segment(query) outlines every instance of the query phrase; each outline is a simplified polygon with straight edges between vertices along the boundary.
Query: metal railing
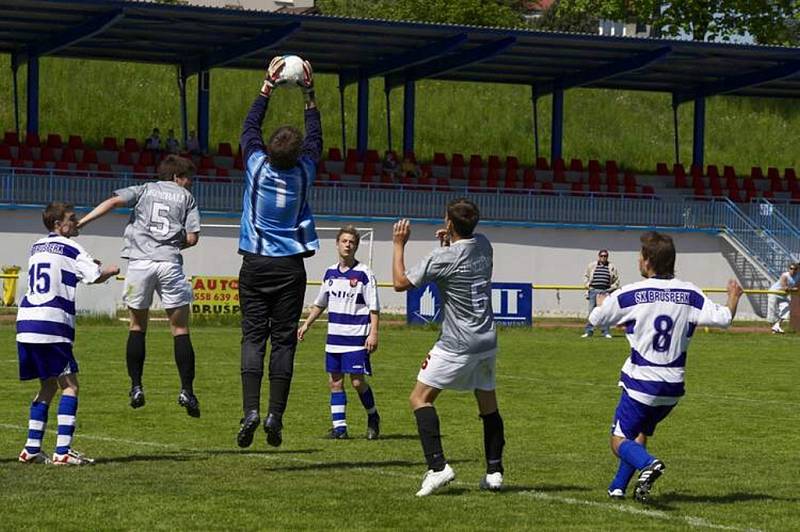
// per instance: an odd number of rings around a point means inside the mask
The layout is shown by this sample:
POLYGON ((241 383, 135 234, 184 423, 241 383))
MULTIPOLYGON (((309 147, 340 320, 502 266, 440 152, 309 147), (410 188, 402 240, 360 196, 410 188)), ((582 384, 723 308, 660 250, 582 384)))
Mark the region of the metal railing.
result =
MULTIPOLYGON (((443 218, 445 204, 451 199, 467 195, 479 205, 482 219, 503 222, 523 222, 620 226, 653 226, 716 230, 725 231, 769 271, 779 273, 787 261, 791 259, 794 242, 780 239, 789 232, 788 217, 779 218, 785 227, 779 232, 776 227, 760 227, 727 198, 659 197, 627 194, 617 195, 563 191, 475 189, 471 187, 402 187, 386 188, 380 185, 343 185, 339 186, 314 186, 310 199, 315 213, 345 216, 443 218)), ((0 170, 0 202, 8 205, 39 204, 55 200, 67 201, 82 206, 92 206, 110 196, 116 189, 143 183, 142 176, 131 174, 112 174, 105 176, 66 177, 49 170, 35 175, 27 169, 23 172, 0 170)), ((207 212, 240 212, 243 198, 243 182, 224 183, 195 180, 192 191, 201 209, 207 212)))
POLYGON ((782 209, 765 198, 759 198, 751 201, 748 207, 748 213, 750 218, 763 229, 769 233, 773 238, 781 243, 785 249, 789 251, 796 261, 800 254, 800 229, 782 211, 791 205, 785 204, 782 209))

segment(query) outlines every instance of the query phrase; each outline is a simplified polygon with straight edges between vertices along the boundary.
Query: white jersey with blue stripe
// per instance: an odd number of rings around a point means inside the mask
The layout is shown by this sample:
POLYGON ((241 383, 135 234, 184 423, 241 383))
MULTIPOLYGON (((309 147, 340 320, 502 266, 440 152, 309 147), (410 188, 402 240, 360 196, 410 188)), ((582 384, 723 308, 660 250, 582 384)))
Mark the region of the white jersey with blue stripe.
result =
POLYGON ((75 294, 78 280, 90 285, 101 276, 100 266, 94 260, 79 244, 65 237, 52 234, 39 240, 32 246, 28 263, 28 285, 26 294, 21 303, 17 315, 17 341, 23 343, 72 343, 74 339, 75 315, 75 294))
POLYGON ((684 393, 684 377, 688 345, 697 326, 728 327, 733 319, 727 306, 716 304, 706 297, 694 284, 676 279, 652 278, 624 286, 610 294, 601 306, 594 308, 588 319, 595 326, 624 324, 632 352, 622 368, 619 384, 636 401, 650 406, 675 405, 684 393))
POLYGON ((356 262, 352 268, 342 271, 338 263, 328 268, 324 276, 320 292, 313 305, 323 308, 328 308, 328 331, 326 343, 326 352, 335 354, 352 352, 364 349, 366 339, 370 331, 370 312, 379 312, 380 308, 376 281, 373 273, 366 265, 356 262))
POLYGON ((310 255, 320 248, 308 199, 316 172, 316 165, 309 156, 301 156, 296 167, 288 170, 281 170, 273 168, 265 151, 255 150, 247 161, 240 234, 239 249, 243 252, 266 256, 310 255))

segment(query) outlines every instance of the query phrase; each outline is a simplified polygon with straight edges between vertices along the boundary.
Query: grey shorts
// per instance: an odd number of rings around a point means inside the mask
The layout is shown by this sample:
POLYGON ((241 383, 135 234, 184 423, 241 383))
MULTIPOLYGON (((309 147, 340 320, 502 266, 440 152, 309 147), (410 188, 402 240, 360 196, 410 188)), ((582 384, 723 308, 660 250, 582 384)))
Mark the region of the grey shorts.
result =
POLYGON ((125 279, 123 301, 130 308, 139 310, 148 309, 152 306, 154 292, 158 294, 165 309, 172 309, 191 304, 193 299, 191 285, 183 271, 182 265, 176 263, 145 260, 130 261, 125 279))

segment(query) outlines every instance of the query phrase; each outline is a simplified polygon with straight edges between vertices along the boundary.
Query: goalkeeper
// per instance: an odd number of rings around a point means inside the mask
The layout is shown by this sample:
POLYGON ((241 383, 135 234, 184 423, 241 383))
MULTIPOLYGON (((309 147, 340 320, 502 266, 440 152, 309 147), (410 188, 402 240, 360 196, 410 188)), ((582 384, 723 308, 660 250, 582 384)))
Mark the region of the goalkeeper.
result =
POLYGON ((305 294, 306 278, 304 259, 313 255, 319 246, 312 215, 307 199, 322 150, 320 114, 315 102, 311 64, 303 62, 303 77, 298 83, 304 94, 306 137, 294 127, 283 126, 274 131, 264 146, 261 128, 273 90, 287 81, 281 77, 285 59, 279 56, 270 62, 263 85, 244 122, 241 143, 246 170, 239 247, 243 260, 239 276, 239 293, 242 315, 241 372, 244 414, 237 437, 238 446, 244 448, 251 445, 254 433, 260 422, 260 396, 267 339, 272 343, 269 364, 269 407, 264 422, 267 444, 277 447, 282 443, 282 417, 286 407, 292 378, 298 326, 305 294))

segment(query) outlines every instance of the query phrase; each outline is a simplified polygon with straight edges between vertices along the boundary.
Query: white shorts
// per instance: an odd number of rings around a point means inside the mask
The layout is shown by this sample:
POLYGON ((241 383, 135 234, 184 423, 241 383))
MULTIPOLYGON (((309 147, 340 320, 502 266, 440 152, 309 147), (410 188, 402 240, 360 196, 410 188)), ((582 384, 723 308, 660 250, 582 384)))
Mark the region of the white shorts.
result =
POLYGON ((153 293, 157 292, 165 309, 172 309, 191 304, 193 299, 191 285, 184 273, 181 265, 176 263, 145 260, 130 260, 124 284, 123 302, 130 308, 140 310, 151 308, 153 300, 153 293))
POLYGON ((773 323, 787 319, 790 313, 790 301, 788 297, 784 295, 772 294, 768 294, 768 300, 767 319, 769 323, 773 323))
POLYGON ((496 349, 485 352, 465 355, 460 355, 449 353, 434 346, 423 362, 417 377, 418 381, 437 389, 474 390, 492 391, 496 388, 495 379, 495 374, 496 349))

